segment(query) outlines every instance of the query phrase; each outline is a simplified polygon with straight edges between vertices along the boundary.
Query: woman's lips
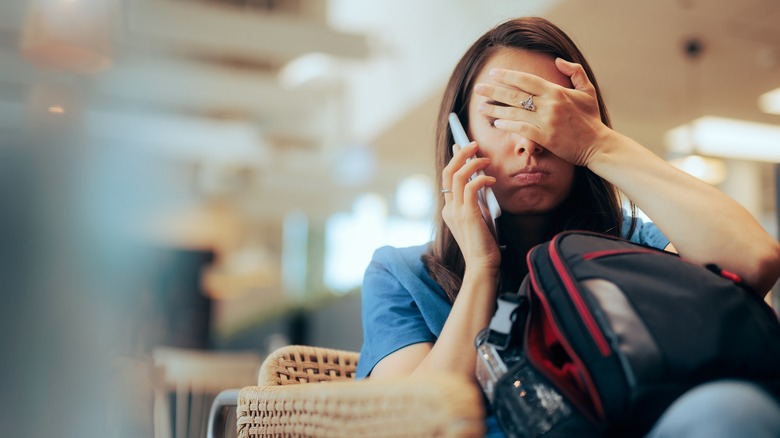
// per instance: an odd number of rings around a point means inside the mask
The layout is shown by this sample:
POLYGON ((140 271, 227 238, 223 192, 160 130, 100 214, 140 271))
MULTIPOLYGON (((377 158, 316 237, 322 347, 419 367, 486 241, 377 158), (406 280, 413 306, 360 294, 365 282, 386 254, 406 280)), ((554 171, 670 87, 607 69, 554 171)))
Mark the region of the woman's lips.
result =
POLYGON ((531 167, 522 170, 519 172, 513 175, 513 179, 518 182, 522 185, 533 185, 540 184, 550 174, 543 169, 538 167, 531 167))

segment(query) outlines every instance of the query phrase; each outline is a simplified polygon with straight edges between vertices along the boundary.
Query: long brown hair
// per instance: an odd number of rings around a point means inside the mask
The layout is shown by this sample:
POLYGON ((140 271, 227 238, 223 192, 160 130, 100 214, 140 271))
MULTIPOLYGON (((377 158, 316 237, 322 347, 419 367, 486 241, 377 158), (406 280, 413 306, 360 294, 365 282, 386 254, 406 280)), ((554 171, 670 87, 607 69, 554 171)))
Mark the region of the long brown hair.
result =
MULTIPOLYGON (((596 80, 586 59, 571 39, 559 28, 545 19, 537 17, 523 17, 504 22, 483 35, 468 49, 456 66, 451 76, 441 103, 437 124, 435 157, 436 174, 440 175, 451 159, 454 140, 448 128, 448 114, 456 112, 464 125, 468 127, 468 109, 471 92, 476 77, 490 58, 499 50, 506 48, 522 49, 546 54, 582 65, 596 92, 602 122, 611 128, 611 123, 596 80)), ((559 231, 566 229, 592 230, 620 237, 623 218, 619 192, 613 185, 584 167, 577 167, 571 193, 563 205, 558 208, 550 228, 550 237, 559 231)), ((461 250, 441 215, 444 204, 443 197, 439 197, 436 234, 431 250, 423 256, 423 261, 431 276, 444 290, 453 302, 457 295, 465 269, 465 263, 461 250)), ((631 204, 631 223, 628 235, 634 232, 635 225, 635 206, 631 204)), ((441 178, 437 178, 438 189, 441 189, 441 178)))

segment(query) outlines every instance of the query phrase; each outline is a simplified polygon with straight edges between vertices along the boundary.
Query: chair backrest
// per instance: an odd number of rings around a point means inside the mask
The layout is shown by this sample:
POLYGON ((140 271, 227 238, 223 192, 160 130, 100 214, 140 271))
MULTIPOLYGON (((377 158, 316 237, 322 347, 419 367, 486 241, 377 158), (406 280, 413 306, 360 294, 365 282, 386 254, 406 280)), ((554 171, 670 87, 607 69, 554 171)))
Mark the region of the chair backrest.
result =
POLYGON ((348 351, 308 346, 292 345, 279 348, 270 354, 263 363, 260 370, 258 386, 273 386, 306 383, 353 380, 360 353, 348 351))
POLYGON ((256 384, 262 356, 253 352, 217 352, 171 348, 158 348, 152 353, 158 374, 155 395, 155 437, 160 438, 200 438, 205 436, 209 410, 213 400, 220 391, 256 384))

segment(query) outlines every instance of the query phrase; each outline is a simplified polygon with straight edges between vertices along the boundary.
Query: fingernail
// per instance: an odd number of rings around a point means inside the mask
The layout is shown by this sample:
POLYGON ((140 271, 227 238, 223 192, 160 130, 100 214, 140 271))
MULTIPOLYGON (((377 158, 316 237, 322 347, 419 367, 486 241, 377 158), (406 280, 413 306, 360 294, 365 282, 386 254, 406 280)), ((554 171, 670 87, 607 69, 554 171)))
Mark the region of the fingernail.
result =
POLYGON ((486 87, 482 84, 476 84, 474 88, 474 91, 477 93, 481 93, 485 91, 486 87))
POLYGON ((489 109, 489 105, 486 103, 480 103, 478 107, 478 110, 482 112, 486 111, 489 109))
POLYGON ((497 69, 491 69, 489 73, 489 76, 496 77, 494 76, 498 76, 499 72, 499 70, 497 69))
POLYGON ((504 127, 506 126, 506 122, 500 119, 498 119, 494 121, 494 126, 499 127, 504 127))

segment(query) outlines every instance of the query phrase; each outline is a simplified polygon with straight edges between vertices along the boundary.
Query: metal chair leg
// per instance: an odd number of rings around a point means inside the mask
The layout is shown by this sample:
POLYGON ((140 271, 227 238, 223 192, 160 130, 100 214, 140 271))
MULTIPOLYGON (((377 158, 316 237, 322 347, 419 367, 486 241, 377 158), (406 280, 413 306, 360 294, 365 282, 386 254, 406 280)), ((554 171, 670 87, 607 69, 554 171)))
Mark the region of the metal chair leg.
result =
POLYGON ((207 434, 207 438, 223 438, 225 434, 226 423, 229 416, 229 408, 235 409, 237 405, 237 401, 240 390, 238 389, 222 390, 213 401, 209 414, 207 434))

